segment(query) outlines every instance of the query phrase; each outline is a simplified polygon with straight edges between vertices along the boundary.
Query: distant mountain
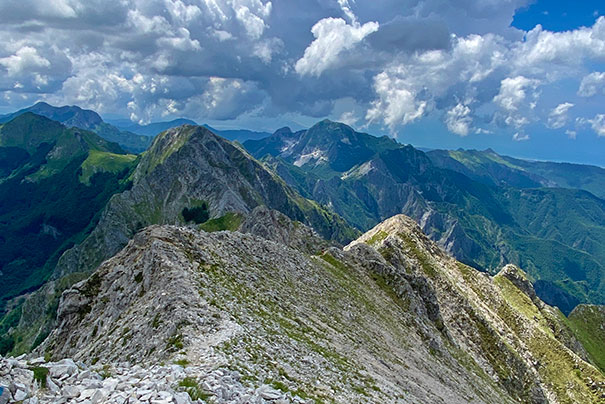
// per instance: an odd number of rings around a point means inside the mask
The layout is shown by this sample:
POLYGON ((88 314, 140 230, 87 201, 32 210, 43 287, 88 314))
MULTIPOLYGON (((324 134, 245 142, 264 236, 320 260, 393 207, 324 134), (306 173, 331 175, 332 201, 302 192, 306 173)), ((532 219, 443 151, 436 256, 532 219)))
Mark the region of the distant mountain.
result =
POLYGON ((61 254, 91 231, 100 211, 112 195, 123 190, 127 185, 126 177, 137 156, 126 154, 117 144, 108 142, 92 132, 70 127, 26 111, 0 126, 0 304, 4 304, 7 299, 40 286, 49 276, 61 254))
POLYGON ((568 311, 579 302, 604 300, 605 201, 584 190, 557 188, 519 188, 484 184, 455 171, 436 167, 426 154, 410 146, 358 132, 345 125, 324 121, 306 131, 281 130, 267 139, 247 143, 264 161, 257 160, 240 146, 200 126, 184 125, 161 132, 147 151, 138 157, 86 130, 66 126, 27 112, 0 126, 0 290, 7 303, 0 324, 0 379, 10 402, 53 401, 123 402, 132 396, 148 402, 369 403, 556 403, 601 404, 605 396, 603 306, 577 305, 568 317, 539 297, 549 298, 568 311), (360 236, 336 211, 361 228, 383 216, 391 216, 360 236), (466 264, 483 265, 490 275, 466 264), (464 258, 466 263, 453 259, 447 252, 464 258))
POLYGON ((153 137, 162 132, 169 129, 183 125, 197 125, 197 123, 191 120, 182 118, 164 122, 156 122, 145 125, 140 125, 125 119, 119 120, 107 121, 122 130, 127 131, 141 135, 153 137))
POLYGON ((436 166, 457 171, 473 179, 487 184, 498 185, 506 185, 520 188, 553 187, 569 188, 586 190, 601 198, 605 198, 605 169, 600 167, 578 164, 534 161, 518 159, 498 154, 490 149, 482 151, 472 150, 433 150, 426 153, 436 166))
POLYGON ((76 127, 94 132, 106 140, 117 143, 126 150, 133 153, 140 153, 147 149, 151 143, 151 138, 139 135, 126 131, 121 131, 116 127, 105 122, 102 119, 96 112, 89 110, 85 110, 77 106, 66 106, 58 107, 52 106, 44 102, 39 102, 32 106, 7 115, 0 116, 0 123, 7 122, 24 113, 29 112, 46 117, 50 119, 61 123, 69 127, 76 127))
MULTIPOLYGON (((154 136, 166 130, 183 125, 197 125, 197 123, 191 120, 182 118, 164 122, 157 122, 146 125, 139 125, 125 119, 119 120, 114 120, 108 121, 122 130, 129 131, 138 134, 148 136, 154 136)), ((271 134, 266 132, 260 132, 243 129, 221 130, 214 128, 206 124, 202 125, 214 133, 228 140, 242 143, 247 140, 256 140, 271 136, 271 134)))
POLYGON ((397 142, 386 136, 378 138, 367 134, 357 132, 348 126, 325 119, 307 130, 292 132, 288 127, 280 129, 268 138, 257 140, 249 140, 243 143, 248 151, 257 157, 267 155, 281 158, 294 166, 302 168, 307 172, 313 173, 325 179, 329 178, 346 171, 370 158, 378 152, 395 149, 402 147, 397 142))
MULTIPOLYGON (((436 166, 426 154, 410 146, 403 146, 388 138, 379 138, 354 131, 346 125, 324 121, 307 130, 293 133, 286 127, 265 140, 244 142, 244 146, 256 157, 261 159, 288 183, 298 189, 301 194, 331 208, 362 231, 395 214, 403 213, 414 218, 428 235, 459 260, 477 268, 492 272, 509 263, 521 266, 535 279, 537 292, 547 303, 558 305, 566 314, 581 302, 605 303, 605 201, 583 191, 553 188, 526 189, 490 184, 474 180, 458 172, 436 166)), ((531 176, 510 176, 516 185, 530 185, 531 176)))
POLYGON ((241 143, 248 140, 256 140, 265 138, 270 136, 272 134, 265 132, 252 131, 244 129, 220 130, 213 128, 205 124, 203 126, 222 137, 223 137, 231 141, 237 141, 241 143))

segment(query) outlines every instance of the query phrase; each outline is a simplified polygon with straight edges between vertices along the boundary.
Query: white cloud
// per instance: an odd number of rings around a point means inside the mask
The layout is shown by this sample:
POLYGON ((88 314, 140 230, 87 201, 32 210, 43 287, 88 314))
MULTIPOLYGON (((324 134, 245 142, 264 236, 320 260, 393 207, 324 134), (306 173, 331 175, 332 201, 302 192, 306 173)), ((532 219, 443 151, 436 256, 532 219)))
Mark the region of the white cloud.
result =
POLYGON ((457 134, 461 136, 466 136, 469 134, 471 123, 472 125, 472 119, 470 115, 471 111, 469 107, 460 103, 459 103, 454 107, 447 111, 445 120, 448 130, 453 133, 457 134))
MULTIPOLYGON (((601 108, 605 85, 605 73, 593 71, 605 61, 605 18, 599 18, 592 26, 564 32, 550 32, 540 27, 526 33, 509 26, 516 9, 526 4, 527 0, 443 2, 431 0, 411 0, 408 8, 393 0, 379 4, 349 0, 312 0, 308 2, 272 2, 265 0, 132 0, 113 2, 100 0, 25 0, 0 2, 0 109, 15 109, 32 100, 45 99, 56 104, 75 103, 107 113, 132 113, 135 120, 147 121, 166 116, 186 114, 202 122, 210 117, 230 119, 255 113, 268 120, 292 113, 306 115, 308 120, 327 116, 355 119, 345 112, 353 110, 360 126, 370 122, 396 130, 400 127, 426 118, 442 118, 444 127, 461 137, 470 133, 496 133, 508 125, 515 132, 524 133, 526 125, 536 123, 565 130, 570 109, 560 110, 566 103, 580 105, 592 116, 601 108), (354 99, 354 108, 349 105, 334 109, 339 99, 354 99)), ((585 118, 584 127, 599 126, 599 120, 585 118)))
POLYGON ((548 127, 555 129, 559 129, 565 126, 569 120, 568 111, 575 105, 572 103, 567 102, 560 104, 551 111, 548 118, 548 127))
POLYGON ((514 59, 515 63, 522 68, 546 68, 550 67, 556 73, 559 67, 579 65, 588 58, 602 59, 605 52, 605 17, 600 17, 592 27, 581 27, 575 30, 560 32, 545 31, 539 24, 525 35, 525 40, 515 45, 515 51, 519 57, 514 59))
MULTIPOLYGON (((236 8, 236 18, 241 22, 245 29, 249 37, 253 39, 259 39, 263 34, 266 27, 264 20, 259 16, 255 14, 245 5, 242 5, 236 8)), ((269 1, 269 11, 271 4, 269 1)))
POLYGON ((35 71, 40 68, 44 68, 50 66, 49 60, 39 55, 38 50, 30 46, 24 46, 18 50, 15 54, 4 58, 0 58, 0 65, 5 67, 9 76, 17 76, 25 72, 35 71))
POLYGON ((536 89, 538 82, 535 80, 529 79, 523 76, 517 76, 512 78, 506 78, 501 81, 499 93, 494 97, 493 101, 506 111, 511 112, 517 111, 521 105, 526 99, 528 89, 536 89))
POLYGON ((569 139, 573 139, 575 140, 577 136, 577 131, 573 130, 566 130, 565 133, 568 137, 569 139))
POLYGON ((302 58, 297 61, 295 65, 296 72, 301 75, 311 75, 318 76, 338 62, 339 57, 342 52, 351 49, 368 35, 378 30, 379 26, 378 22, 371 22, 361 25, 358 24, 350 25, 340 18, 326 18, 319 21, 312 27, 311 31, 316 39, 307 47, 302 58))
POLYGON ((585 76, 582 80, 578 91, 578 95, 582 97, 591 97, 599 93, 605 93, 605 72, 594 72, 585 76))
POLYGON ((518 142, 522 141, 526 141, 530 140, 530 136, 526 134, 520 132, 516 132, 513 136, 513 140, 518 142))
POLYGON ((591 125, 592 128, 599 137, 604 137, 605 135, 605 114, 598 114, 592 119, 588 120, 588 121, 591 125))
POLYGON ((350 23, 354 25, 358 24, 357 18, 355 14, 353 12, 350 5, 348 0, 337 0, 340 7, 346 17, 348 18, 350 23))
POLYGON ((398 125, 405 125, 418 119, 424 115, 427 111, 428 103, 424 100, 418 100, 416 92, 405 78, 405 71, 401 67, 387 72, 383 72, 377 75, 374 79, 374 89, 379 98, 373 102, 371 107, 366 114, 366 119, 370 121, 374 121, 382 119, 386 125, 393 129, 398 125))
POLYGON ((530 123, 530 115, 535 107, 539 93, 535 91, 540 81, 522 76, 511 77, 502 80, 498 94, 493 98, 493 102, 503 110, 497 116, 502 120, 505 125, 514 127, 518 129, 530 123), (528 91, 530 96, 528 101, 528 91))
POLYGON ((343 113, 342 113, 338 119, 338 121, 346 124, 347 125, 352 126, 356 124, 359 120, 359 119, 353 111, 347 111, 343 113))

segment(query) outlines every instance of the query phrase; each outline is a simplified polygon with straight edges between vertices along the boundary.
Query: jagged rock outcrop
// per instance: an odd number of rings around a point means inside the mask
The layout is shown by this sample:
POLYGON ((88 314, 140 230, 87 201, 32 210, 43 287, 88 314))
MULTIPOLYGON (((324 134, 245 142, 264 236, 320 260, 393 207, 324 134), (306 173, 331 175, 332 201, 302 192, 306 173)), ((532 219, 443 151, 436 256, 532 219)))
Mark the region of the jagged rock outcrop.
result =
POLYGON ((575 338, 562 313, 540 301, 523 271, 512 265, 507 266, 492 278, 446 256, 422 233, 413 220, 400 215, 386 220, 346 248, 351 250, 361 243, 371 244, 394 268, 391 283, 398 285, 400 279, 415 275, 425 278, 433 295, 433 304, 439 308, 439 315, 443 322, 442 337, 435 339, 441 352, 452 352, 446 348, 449 343, 467 353, 516 399, 525 402, 554 402, 558 403, 599 402, 605 398, 605 382, 601 373, 587 363, 585 351, 575 338))
MULTIPOLYGON (((558 338, 561 329, 569 330, 561 313, 537 300, 533 302, 520 270, 509 266, 494 278, 453 260, 423 234, 413 220, 401 215, 388 219, 343 249, 329 247, 318 255, 310 255, 305 244, 284 245, 292 238, 277 236, 278 243, 255 235, 236 232, 205 233, 187 227, 153 226, 144 229, 119 254, 104 263, 92 277, 64 293, 59 307, 58 326, 38 350, 56 360, 68 356, 89 364, 125 362, 150 366, 161 361, 186 361, 193 367, 204 365, 237 372, 252 391, 267 383, 291 397, 340 402, 463 403, 597 403, 605 397, 605 380, 602 374, 558 338)), ((255 211, 265 224, 275 222, 276 213, 255 211)), ((215 402, 230 402, 221 396, 214 395, 215 402)), ((281 232, 261 231, 273 237, 281 232)))

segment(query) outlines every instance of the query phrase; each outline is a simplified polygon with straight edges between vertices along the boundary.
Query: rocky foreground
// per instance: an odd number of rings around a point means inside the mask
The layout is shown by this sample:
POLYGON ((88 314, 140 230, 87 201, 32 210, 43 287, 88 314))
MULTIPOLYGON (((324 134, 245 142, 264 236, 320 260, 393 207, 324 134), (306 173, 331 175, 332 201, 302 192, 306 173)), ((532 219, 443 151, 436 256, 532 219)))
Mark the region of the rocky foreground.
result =
POLYGON ((402 215, 388 219, 343 249, 329 246, 302 225, 275 211, 256 209, 239 231, 203 232, 190 227, 150 226, 139 232, 123 250, 103 264, 88 278, 63 293, 57 314, 57 326, 29 358, 3 359, 0 383, 10 386, 11 400, 25 399, 27 403, 102 402, 186 403, 191 401, 218 403, 428 403, 434 404, 499 403, 572 404, 605 402, 605 377, 591 362, 590 356, 575 336, 561 312, 541 302, 524 272, 510 264, 493 277, 453 260, 425 236, 413 220, 402 215))
POLYGON ((146 403, 155 404, 182 404, 203 403, 210 399, 214 402, 229 403, 305 403, 309 401, 278 390, 268 385, 262 385, 255 389, 241 384, 241 376, 238 372, 227 369, 218 369, 207 366, 157 365, 147 367, 123 365, 109 366, 94 365, 88 366, 82 362, 75 362, 70 359, 64 359, 57 362, 45 362, 44 358, 36 358, 30 359, 23 356, 17 358, 0 358, 0 386, 7 387, 0 399, 0 403, 12 403, 35 404, 39 403, 128 404, 146 403))

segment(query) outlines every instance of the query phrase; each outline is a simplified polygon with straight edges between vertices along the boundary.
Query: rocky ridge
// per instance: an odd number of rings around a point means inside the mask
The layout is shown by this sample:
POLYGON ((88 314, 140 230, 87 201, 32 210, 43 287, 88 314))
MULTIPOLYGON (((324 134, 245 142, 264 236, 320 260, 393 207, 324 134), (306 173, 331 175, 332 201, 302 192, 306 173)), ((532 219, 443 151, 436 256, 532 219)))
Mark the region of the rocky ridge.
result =
MULTIPOLYGON (((136 364, 151 369, 159 363, 176 362, 194 370, 201 366, 238 372, 242 384, 251 392, 267 386, 282 393, 287 403, 298 398, 314 401, 355 402, 508 403, 598 403, 605 400, 605 378, 587 360, 586 355, 569 330, 561 313, 538 300, 521 269, 508 265, 494 278, 453 260, 423 234, 412 219, 399 215, 382 223, 342 250, 328 246, 316 255, 282 244, 298 236, 283 237, 279 232, 262 232, 266 238, 237 232, 204 233, 187 227, 151 226, 140 232, 122 251, 102 265, 92 276, 64 293, 58 310, 58 326, 36 352, 55 360, 70 357, 87 364, 136 364)), ((210 392, 212 402, 239 402, 210 392)), ((194 376, 195 383, 203 382, 204 376, 194 376)), ((268 212, 256 212, 267 219, 268 212)))

